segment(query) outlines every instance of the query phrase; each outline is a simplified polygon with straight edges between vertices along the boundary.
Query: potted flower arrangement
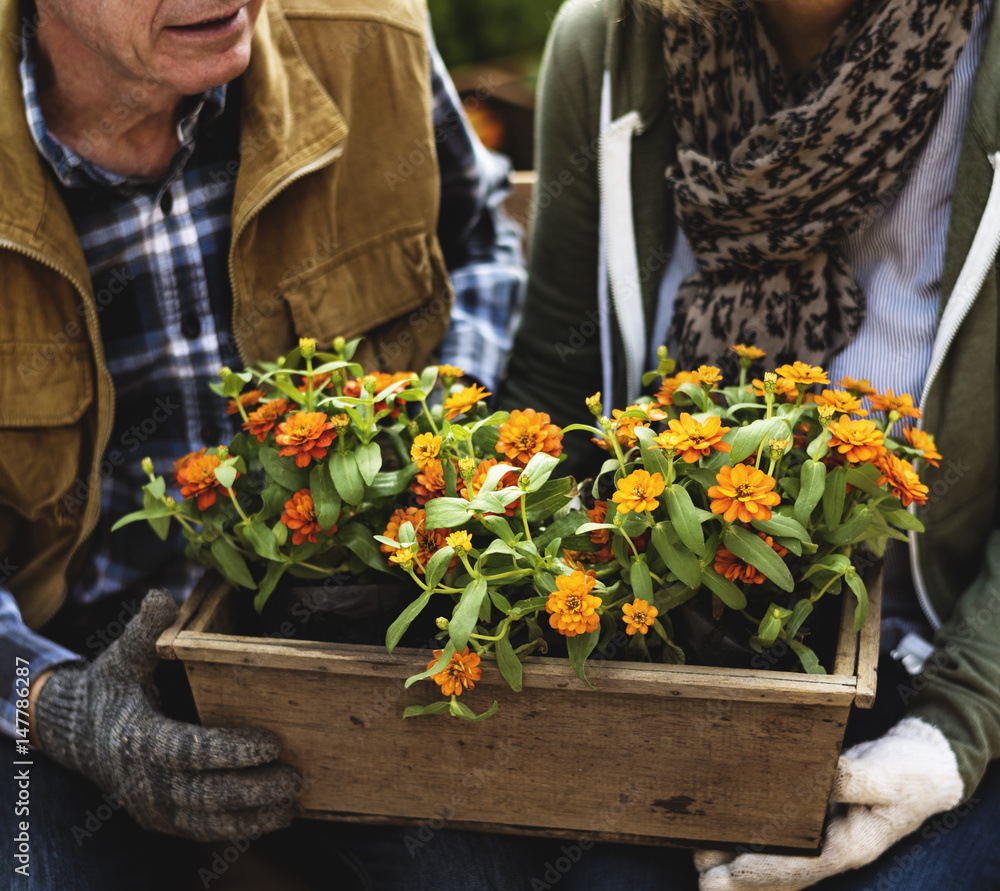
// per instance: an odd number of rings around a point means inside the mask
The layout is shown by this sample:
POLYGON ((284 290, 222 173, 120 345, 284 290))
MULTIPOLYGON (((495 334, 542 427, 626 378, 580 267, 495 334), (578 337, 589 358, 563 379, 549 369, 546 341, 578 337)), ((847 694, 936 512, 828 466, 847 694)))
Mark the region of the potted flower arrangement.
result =
MULTIPOLYGON (((191 556, 216 570, 262 609, 279 584, 289 579, 318 580, 340 572, 404 582, 407 600, 384 632, 390 655, 418 616, 436 617, 436 639, 419 665, 409 659, 396 716, 447 714, 473 723, 498 712, 498 698, 478 712, 460 698, 478 685, 520 691, 546 651, 563 654, 582 685, 600 688, 608 676, 607 655, 613 649, 631 665, 678 666, 696 656, 680 613, 698 599, 706 602, 709 622, 739 628, 749 655, 792 650, 807 677, 827 674, 808 636, 817 603, 851 592, 854 632, 866 621, 869 597, 857 560, 860 548, 879 557, 888 540, 921 528, 907 507, 928 497, 910 461, 940 459, 928 434, 900 422, 918 416, 909 397, 874 393, 865 381, 846 381, 834 389, 822 369, 794 362, 756 379, 748 371, 764 355, 740 345, 741 378, 726 387, 715 367, 676 372, 666 352, 644 383, 660 382, 657 394, 606 415, 599 393, 587 401, 594 422, 560 429, 541 411, 489 412, 482 387, 462 385, 458 368, 432 367, 413 374, 367 375, 351 360, 357 343, 338 339, 326 353, 308 339, 280 361, 240 374, 224 369, 215 390, 243 415, 243 431, 231 443, 184 457, 173 468, 179 501, 149 465, 145 509, 118 522, 149 521, 161 536, 171 521, 182 524, 191 556), (586 431, 609 455, 595 479, 581 482, 557 474, 565 433, 586 431), (410 690, 419 680, 436 683, 442 699, 415 701, 410 690), (861 405, 868 396, 873 417, 861 405)), ((831 781, 835 757, 827 753, 819 775, 831 781)), ((709 838, 683 830, 671 823, 669 837, 709 838)), ((837 687, 838 709, 854 699, 837 687)), ((807 687, 827 697, 832 685, 807 687)), ((817 814, 828 788, 814 796, 817 814)))

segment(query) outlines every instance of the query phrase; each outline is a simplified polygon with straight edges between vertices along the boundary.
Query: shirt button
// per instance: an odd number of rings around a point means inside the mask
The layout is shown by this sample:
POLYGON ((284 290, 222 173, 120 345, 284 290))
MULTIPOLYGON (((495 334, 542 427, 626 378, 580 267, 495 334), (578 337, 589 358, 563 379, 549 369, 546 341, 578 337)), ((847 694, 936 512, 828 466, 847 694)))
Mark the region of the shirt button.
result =
POLYGON ((204 443, 209 444, 218 443, 221 433, 219 426, 212 421, 205 423, 201 428, 201 435, 204 443))
POLYGON ((160 207, 164 216, 169 216, 172 210, 173 201, 171 192, 168 187, 163 193, 160 202, 160 207))
POLYGON ((187 339, 192 340, 198 337, 201 332, 201 323, 198 315, 194 312, 189 312, 182 316, 181 320, 180 329, 183 336, 187 339))

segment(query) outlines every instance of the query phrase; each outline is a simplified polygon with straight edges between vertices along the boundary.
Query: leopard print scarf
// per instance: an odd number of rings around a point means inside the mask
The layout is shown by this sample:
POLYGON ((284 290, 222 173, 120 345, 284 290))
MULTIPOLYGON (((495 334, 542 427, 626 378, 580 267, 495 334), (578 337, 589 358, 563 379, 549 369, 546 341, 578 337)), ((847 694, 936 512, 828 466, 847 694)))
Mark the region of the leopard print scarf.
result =
POLYGON ((749 2, 742 0, 743 11, 718 17, 714 34, 695 24, 665 20, 665 48, 679 155, 666 174, 674 190, 676 215, 697 258, 699 271, 683 281, 676 298, 670 338, 683 367, 727 364, 730 344, 753 343, 768 353, 770 367, 797 359, 822 365, 855 337, 865 315, 864 297, 837 245, 898 195, 938 112, 957 59, 967 39, 978 0, 859 0, 807 77, 791 83, 749 2))

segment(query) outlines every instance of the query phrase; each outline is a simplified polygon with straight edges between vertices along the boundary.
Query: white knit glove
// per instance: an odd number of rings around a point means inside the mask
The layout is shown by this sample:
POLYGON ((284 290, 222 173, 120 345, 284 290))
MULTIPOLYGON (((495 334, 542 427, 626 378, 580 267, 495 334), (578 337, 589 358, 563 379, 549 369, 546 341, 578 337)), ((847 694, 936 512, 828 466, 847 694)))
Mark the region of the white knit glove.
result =
POLYGON ((807 857, 748 854, 735 855, 714 851, 695 851, 695 864, 700 874, 699 891, 749 891, 756 888, 768 891, 799 891, 833 875, 868 864, 901 839, 918 829, 927 818, 956 806, 962 800, 963 786, 954 754, 941 731, 917 718, 905 718, 880 739, 856 745, 840 757, 831 799, 846 806, 846 812, 830 819, 821 856, 807 857))

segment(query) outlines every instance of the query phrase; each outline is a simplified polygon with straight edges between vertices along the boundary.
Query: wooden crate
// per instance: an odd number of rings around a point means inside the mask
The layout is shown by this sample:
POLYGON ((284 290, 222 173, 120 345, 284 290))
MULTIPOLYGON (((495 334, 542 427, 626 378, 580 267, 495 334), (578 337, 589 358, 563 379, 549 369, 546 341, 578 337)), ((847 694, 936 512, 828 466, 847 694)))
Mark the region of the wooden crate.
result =
POLYGON ((563 658, 530 658, 525 664, 523 693, 513 693, 489 663, 476 689, 461 696, 478 713, 497 700, 500 714, 477 724, 439 716, 402 720, 403 707, 435 700, 438 690, 427 682, 404 690, 403 680, 425 667, 430 653, 403 649, 390 656, 380 647, 299 641, 294 627, 283 628, 279 637, 243 637, 234 635, 233 592, 215 576, 200 584, 157 644, 162 657, 183 660, 201 720, 207 726, 263 726, 282 738, 282 758, 307 777, 300 801, 312 818, 411 825, 417 841, 441 827, 658 844, 753 846, 755 850, 818 850, 850 705, 872 706, 878 649, 880 584, 870 585, 871 613, 859 641, 852 628, 853 597, 846 594, 835 665, 832 675, 615 662, 590 665, 587 672, 598 691, 588 690, 563 658))

